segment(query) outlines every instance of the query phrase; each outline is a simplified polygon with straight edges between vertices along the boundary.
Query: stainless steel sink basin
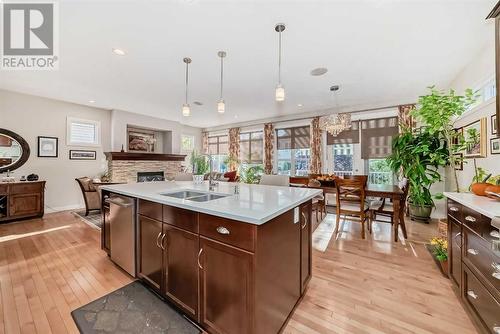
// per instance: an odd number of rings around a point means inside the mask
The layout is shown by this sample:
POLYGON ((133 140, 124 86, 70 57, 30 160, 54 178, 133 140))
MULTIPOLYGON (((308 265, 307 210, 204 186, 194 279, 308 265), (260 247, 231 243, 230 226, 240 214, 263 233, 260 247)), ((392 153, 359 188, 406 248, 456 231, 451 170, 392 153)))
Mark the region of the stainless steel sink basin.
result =
POLYGON ((202 196, 206 194, 204 192, 190 191, 181 191, 177 192, 161 194, 165 196, 172 197, 182 199, 186 199, 192 197, 202 196))
POLYGON ((222 198, 229 196, 229 195, 211 194, 204 194, 206 195, 196 197, 188 198, 188 200, 199 202, 204 202, 217 199, 222 198))
POLYGON ((225 197, 229 196, 231 195, 221 194, 217 194, 204 192, 192 191, 188 190, 185 190, 176 192, 168 193, 164 193, 160 195, 181 199, 184 199, 192 201, 201 202, 205 202, 225 197))

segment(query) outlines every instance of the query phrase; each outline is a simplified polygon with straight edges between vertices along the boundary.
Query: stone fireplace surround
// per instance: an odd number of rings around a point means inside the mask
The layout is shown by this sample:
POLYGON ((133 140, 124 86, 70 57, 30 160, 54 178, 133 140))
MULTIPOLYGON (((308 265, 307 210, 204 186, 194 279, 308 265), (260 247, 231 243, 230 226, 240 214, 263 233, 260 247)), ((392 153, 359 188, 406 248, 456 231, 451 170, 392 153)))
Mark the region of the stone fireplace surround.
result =
POLYGON ((169 154, 139 153, 119 152, 106 152, 105 154, 108 161, 108 169, 112 182, 132 183, 137 182, 137 172, 156 172, 160 171, 164 173, 165 178, 173 177, 175 174, 181 172, 182 168, 181 164, 185 160, 185 155, 169 154))

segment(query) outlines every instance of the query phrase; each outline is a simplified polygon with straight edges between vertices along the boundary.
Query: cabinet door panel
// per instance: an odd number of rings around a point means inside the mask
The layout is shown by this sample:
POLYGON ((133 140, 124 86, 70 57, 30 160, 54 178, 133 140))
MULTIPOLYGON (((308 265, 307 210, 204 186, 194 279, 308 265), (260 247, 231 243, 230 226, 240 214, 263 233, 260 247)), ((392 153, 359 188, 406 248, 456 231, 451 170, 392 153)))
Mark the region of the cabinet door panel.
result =
POLYGON ((158 247, 157 243, 161 236, 162 232, 162 222, 139 215, 139 261, 138 276, 142 278, 154 288, 159 291, 162 283, 162 249, 158 247))
POLYGON ((10 216, 20 216, 31 215, 39 213, 42 211, 41 204, 41 193, 34 193, 32 194, 16 194, 9 197, 10 200, 9 209, 10 216))
POLYGON ((242 334, 253 333, 254 305, 253 298, 254 294, 253 289, 254 282, 253 271, 253 254, 238 249, 200 236, 201 265, 203 269, 200 270, 201 282, 201 324, 212 332, 221 333, 237 333, 242 334))
POLYGON ((462 242, 462 228, 461 224, 457 223, 454 219, 450 217, 449 219, 450 237, 450 245, 451 243, 450 252, 451 259, 450 264, 450 277, 457 287, 461 285, 461 275, 462 270, 461 268, 462 264, 461 260, 462 256, 461 254, 462 242))
POLYGON ((311 204, 305 204, 300 207, 301 215, 300 214, 301 234, 301 293, 303 293, 311 276, 312 264, 311 262, 312 258, 312 235, 311 212, 311 204))
POLYGON ((199 248, 199 239, 198 235, 180 229, 164 223, 165 238, 162 243, 165 249, 164 254, 165 280, 165 295, 196 320, 198 320, 198 267, 197 260, 199 248))

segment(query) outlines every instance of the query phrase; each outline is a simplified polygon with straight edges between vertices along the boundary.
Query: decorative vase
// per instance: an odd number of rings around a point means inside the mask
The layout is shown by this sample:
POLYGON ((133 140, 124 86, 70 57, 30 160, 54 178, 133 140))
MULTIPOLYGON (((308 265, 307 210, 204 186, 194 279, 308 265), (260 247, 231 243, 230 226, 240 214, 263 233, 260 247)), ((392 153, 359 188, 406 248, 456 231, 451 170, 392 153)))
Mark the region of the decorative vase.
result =
POLYGON ((202 174, 198 175, 193 175, 193 181, 195 184, 199 184, 203 183, 204 179, 204 175, 202 174))
POLYGON ((448 260, 444 260, 446 261, 439 261, 440 263, 443 274, 446 274, 444 275, 448 276, 448 260))
POLYGON ((482 183, 473 183, 471 186, 471 192, 479 196, 486 196, 485 189, 490 186, 492 185, 489 183, 484 183, 480 182, 482 183))

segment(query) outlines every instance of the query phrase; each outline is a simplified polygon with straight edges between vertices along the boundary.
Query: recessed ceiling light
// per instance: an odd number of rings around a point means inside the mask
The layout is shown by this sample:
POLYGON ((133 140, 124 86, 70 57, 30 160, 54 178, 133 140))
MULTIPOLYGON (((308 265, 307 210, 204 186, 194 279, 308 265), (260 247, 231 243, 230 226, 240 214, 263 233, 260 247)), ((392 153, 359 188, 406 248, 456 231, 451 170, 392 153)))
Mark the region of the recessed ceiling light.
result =
POLYGON ((328 69, 323 67, 318 67, 320 68, 316 68, 312 70, 311 70, 310 74, 313 76, 320 76, 326 74, 328 71, 328 69))
POLYGON ((112 51, 114 54, 122 56, 126 55, 126 52, 124 50, 117 48, 113 48, 112 51))
POLYGON ((203 105, 203 103, 199 101, 196 101, 192 103, 199 106, 201 106, 203 105))
POLYGON ((297 104, 297 107, 303 107, 303 104, 299 104, 301 103, 297 104))
POLYGON ((88 102, 92 104, 95 103, 95 100, 89 100, 88 102))

